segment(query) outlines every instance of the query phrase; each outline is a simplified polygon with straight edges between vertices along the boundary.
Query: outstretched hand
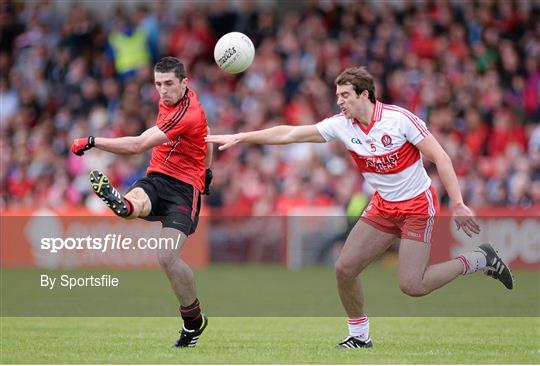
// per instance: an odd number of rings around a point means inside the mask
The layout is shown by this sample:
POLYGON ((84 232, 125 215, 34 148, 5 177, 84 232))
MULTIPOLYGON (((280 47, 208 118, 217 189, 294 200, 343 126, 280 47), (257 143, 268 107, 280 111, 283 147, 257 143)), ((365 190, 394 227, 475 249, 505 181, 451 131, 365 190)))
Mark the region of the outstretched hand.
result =
POLYGON ((72 153, 76 155, 80 156, 84 155, 84 152, 94 147, 95 143, 95 139, 92 135, 88 137, 75 139, 72 144, 71 149, 72 153))
POLYGON ((472 234, 480 234, 480 227, 476 221, 473 213, 471 209, 469 209, 465 204, 461 204, 455 207, 454 214, 454 218, 458 231, 461 229, 470 237, 472 237, 472 234))
POLYGON ((205 137, 205 141, 208 143, 215 143, 219 145, 218 148, 220 150, 224 150, 237 144, 241 141, 240 134, 233 134, 231 135, 209 135, 205 137))

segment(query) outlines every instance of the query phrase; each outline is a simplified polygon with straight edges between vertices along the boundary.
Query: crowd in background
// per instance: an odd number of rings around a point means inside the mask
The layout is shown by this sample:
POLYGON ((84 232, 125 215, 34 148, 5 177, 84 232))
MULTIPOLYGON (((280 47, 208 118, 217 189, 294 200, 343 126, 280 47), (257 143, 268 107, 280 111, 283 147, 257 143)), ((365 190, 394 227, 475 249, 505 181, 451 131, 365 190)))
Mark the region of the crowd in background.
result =
MULTIPOLYGON (((283 124, 312 124, 336 113, 334 78, 346 67, 364 64, 377 80, 377 96, 382 102, 404 106, 426 121, 430 130, 452 158, 466 202, 473 206, 529 207, 540 203, 540 4, 536 1, 475 1, 308 1, 283 7, 279 2, 219 1, 201 4, 184 2, 174 12, 169 1, 144 2, 128 10, 119 2, 113 13, 99 19, 84 3, 72 2, 61 12, 52 1, 2 2, 0 6, 0 132, 0 208, 83 207, 93 210, 107 209, 92 195, 87 176, 91 169, 103 169, 123 193, 136 180, 145 175, 149 154, 127 157, 91 150, 82 158, 69 153, 72 139, 89 135, 111 137, 139 134, 156 123, 158 95, 153 86, 152 64, 163 55, 178 56, 187 66, 190 87, 199 94, 213 134, 240 132, 283 124), (242 31, 256 44, 256 60, 243 74, 230 75, 220 70, 213 61, 213 47, 218 38, 229 31, 242 31)), ((355 192, 371 193, 371 188, 364 183, 347 151, 338 143, 300 144, 285 146, 240 146, 214 154, 214 183, 205 204, 214 210, 229 215, 282 215, 299 206, 344 206, 355 192)), ((448 200, 432 163, 425 164, 444 205, 448 200)))

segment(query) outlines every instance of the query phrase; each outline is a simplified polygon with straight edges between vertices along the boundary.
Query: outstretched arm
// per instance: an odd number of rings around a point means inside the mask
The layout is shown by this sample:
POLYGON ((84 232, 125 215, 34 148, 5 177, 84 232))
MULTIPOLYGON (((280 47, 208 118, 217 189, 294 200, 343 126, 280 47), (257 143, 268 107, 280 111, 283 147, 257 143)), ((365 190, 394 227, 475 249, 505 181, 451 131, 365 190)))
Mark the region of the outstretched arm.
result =
POLYGON ((117 138, 112 138, 92 137, 76 139, 72 145, 72 152, 77 155, 83 155, 85 151, 93 147, 116 154, 128 155, 141 153, 149 149, 169 141, 168 137, 156 125, 137 136, 132 136, 117 138))
POLYGON ((95 137, 95 147, 102 150, 117 154, 121 154, 128 155, 141 153, 149 149, 167 142, 170 140, 165 133, 160 130, 157 126, 155 126, 148 129, 138 136, 133 136, 117 138, 105 138, 95 137))
POLYGON ((276 145, 307 142, 316 142, 321 143, 326 141, 321 135, 315 125, 299 126, 293 126, 281 125, 266 129, 229 135, 210 135, 205 138, 207 142, 220 144, 219 150, 224 150, 239 143, 263 144, 276 145))
POLYGON ((468 236, 472 236, 472 233, 479 234, 480 228, 474 217, 473 212, 464 204, 459 185, 451 160, 442 147, 432 135, 428 135, 419 143, 415 146, 429 159, 436 164, 439 175, 447 191, 454 209, 455 219, 458 229, 462 228, 468 236))

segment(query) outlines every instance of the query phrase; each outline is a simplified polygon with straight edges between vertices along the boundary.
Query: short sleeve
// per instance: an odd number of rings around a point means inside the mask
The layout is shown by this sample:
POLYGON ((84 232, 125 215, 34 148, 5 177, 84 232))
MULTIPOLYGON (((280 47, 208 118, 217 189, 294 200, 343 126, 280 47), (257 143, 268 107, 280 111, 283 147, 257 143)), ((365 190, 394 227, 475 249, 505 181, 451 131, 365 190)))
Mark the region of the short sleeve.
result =
POLYGON ((330 117, 323 120, 319 122, 315 125, 321 135, 326 141, 330 141, 336 138, 337 138, 336 129, 336 122, 334 118, 330 117))
POLYGON ((416 116, 411 113, 403 117, 404 119, 404 123, 405 129, 404 133, 407 140, 408 141, 415 145, 421 142, 426 136, 431 135, 426 126, 426 123, 416 116))

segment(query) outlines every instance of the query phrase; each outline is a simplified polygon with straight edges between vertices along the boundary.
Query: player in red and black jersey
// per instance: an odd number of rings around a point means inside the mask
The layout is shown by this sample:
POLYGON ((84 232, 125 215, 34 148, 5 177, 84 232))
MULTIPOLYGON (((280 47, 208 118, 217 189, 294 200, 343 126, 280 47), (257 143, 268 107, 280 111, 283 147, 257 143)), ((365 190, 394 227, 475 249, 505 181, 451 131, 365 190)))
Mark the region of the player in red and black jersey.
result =
MULTIPOLYGON (((147 176, 137 181, 125 196, 121 195, 102 172, 95 170, 91 172, 90 179, 93 190, 117 215, 128 219, 139 218, 162 222, 162 237, 178 238, 180 234, 182 243, 197 227, 200 205, 200 195, 208 192, 212 177, 209 167, 211 162, 211 145, 206 143, 204 139, 208 132, 207 120, 196 94, 187 87, 186 71, 181 61, 173 57, 164 57, 154 67, 155 86, 160 95, 159 112, 155 126, 145 131, 139 136, 115 138, 88 137, 76 139, 72 146, 72 153, 81 156, 87 150, 95 148, 117 154, 138 154, 152 148, 151 162, 147 170, 147 176)), ((172 249, 159 249, 158 259, 169 279, 174 292, 180 303, 180 312, 185 323, 175 347, 194 347, 207 324, 207 319, 201 312, 199 301, 196 296, 195 282, 192 270, 179 256, 180 247, 172 249)))

